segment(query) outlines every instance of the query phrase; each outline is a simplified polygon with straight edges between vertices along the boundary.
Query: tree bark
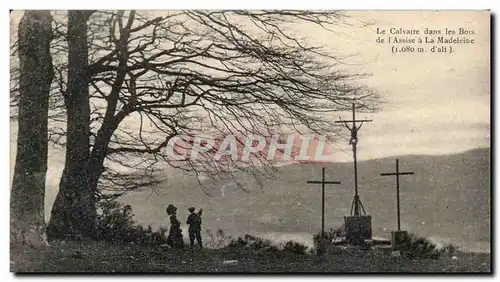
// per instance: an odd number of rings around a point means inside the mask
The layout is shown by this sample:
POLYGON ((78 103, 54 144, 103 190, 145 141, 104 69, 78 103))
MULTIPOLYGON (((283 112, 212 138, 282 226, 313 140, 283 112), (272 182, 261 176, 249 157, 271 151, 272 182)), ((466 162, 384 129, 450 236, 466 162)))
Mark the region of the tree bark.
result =
POLYGON ((102 125, 101 129, 99 130, 91 153, 90 152, 89 165, 90 168, 89 173, 89 185, 94 194, 97 189, 99 179, 105 169, 104 166, 104 161, 106 157, 107 153, 107 149, 113 133, 116 130, 118 123, 113 120, 107 122, 106 118, 105 121, 102 125))
POLYGON ((49 11, 25 11, 18 28, 20 75, 19 79, 20 87, 17 151, 10 201, 11 215, 11 244, 21 244, 31 246, 42 246, 47 245, 45 230, 44 208, 45 186, 47 167, 48 139, 48 111, 50 86, 54 77, 52 59, 50 52, 50 43, 52 39, 52 17, 49 11))
POLYGON ((109 143, 113 134, 121 122, 127 115, 133 111, 134 103, 127 104, 119 113, 115 115, 121 89, 125 79, 127 71, 127 65, 128 57, 127 46, 130 35, 130 28, 131 28, 135 18, 135 11, 131 11, 126 24, 127 25, 120 30, 120 36, 117 43, 120 56, 118 67, 117 77, 107 100, 108 104, 102 126, 97 133, 93 146, 91 153, 90 151, 88 166, 88 184, 90 189, 95 196, 99 179, 104 171, 104 161, 107 155, 107 151, 109 143))
POLYGON ((95 238, 96 211, 95 200, 93 190, 89 182, 89 141, 90 131, 89 127, 90 119, 88 58, 87 29, 87 22, 92 12, 88 11, 68 11, 68 86, 65 101, 67 113, 67 137, 65 165, 59 187, 59 191, 52 209, 50 222, 47 228, 47 234, 50 240, 54 239, 77 238, 95 238))

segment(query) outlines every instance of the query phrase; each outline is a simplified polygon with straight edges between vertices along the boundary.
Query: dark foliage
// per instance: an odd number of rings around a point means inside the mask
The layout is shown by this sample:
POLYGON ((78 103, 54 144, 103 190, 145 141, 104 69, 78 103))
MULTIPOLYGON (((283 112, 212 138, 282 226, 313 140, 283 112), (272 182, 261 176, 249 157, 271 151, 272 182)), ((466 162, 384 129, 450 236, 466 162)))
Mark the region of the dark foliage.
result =
POLYGON ((427 258, 438 259, 445 251, 445 249, 438 249, 435 244, 434 244, 429 240, 423 237, 419 237, 414 234, 410 234, 405 240, 400 250, 403 255, 409 258, 427 258))
POLYGON ((340 239, 344 236, 344 230, 343 226, 335 229, 331 228, 328 232, 324 232, 325 244, 326 245, 322 245, 322 239, 321 232, 319 232, 314 235, 313 236, 314 248, 319 251, 323 251, 332 243, 340 239))
POLYGON ((458 247, 452 244, 446 244, 442 249, 444 254, 445 254, 451 257, 452 256, 456 254, 458 250, 458 247))
POLYGON ((229 248, 248 249, 246 250, 257 251, 275 252, 279 251, 278 247, 273 245, 271 241, 247 234, 245 234, 243 238, 239 236, 237 239, 233 239, 228 245, 229 248))
POLYGON ((295 254, 304 255, 308 252, 307 251, 308 247, 304 245, 294 241, 287 241, 283 246, 283 251, 295 254))
POLYGON ((207 237, 203 240, 206 242, 205 245, 210 247, 211 248, 217 249, 225 247, 232 239, 232 237, 225 234, 225 233, 222 229, 218 229, 214 234, 211 230, 207 229, 205 232, 205 237, 207 237))
POLYGON ((230 241, 227 247, 230 248, 249 250, 249 251, 256 252, 279 253, 284 252, 293 254, 306 255, 308 247, 304 245, 297 242, 291 240, 280 246, 275 245, 269 240, 261 238, 247 234, 246 233, 243 237, 239 237, 230 241))
POLYGON ((160 226, 157 231, 153 231, 151 226, 145 229, 143 226, 136 224, 133 218, 132 208, 128 205, 121 206, 117 201, 106 201, 100 203, 100 213, 98 214, 97 221, 98 240, 119 243, 131 243, 145 246, 160 245, 165 244, 167 239, 165 234, 168 229, 160 226))

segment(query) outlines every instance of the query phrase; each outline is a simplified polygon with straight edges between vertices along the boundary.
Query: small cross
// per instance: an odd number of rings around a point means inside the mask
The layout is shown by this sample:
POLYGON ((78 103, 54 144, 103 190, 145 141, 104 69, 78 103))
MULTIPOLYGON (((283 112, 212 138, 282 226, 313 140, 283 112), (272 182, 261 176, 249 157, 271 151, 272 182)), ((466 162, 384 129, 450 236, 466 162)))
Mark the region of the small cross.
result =
POLYGON ((320 181, 307 181, 308 184, 322 184, 322 241, 324 241, 324 228, 325 218, 324 214, 325 204, 325 184, 341 184, 340 182, 336 181, 325 181, 325 169, 323 166, 322 171, 322 180, 320 181))
POLYGON ((396 159, 396 172, 394 173, 382 173, 379 175, 384 176, 396 176, 397 197, 397 219, 398 231, 400 231, 400 199, 399 195, 400 191, 399 186, 399 176, 402 175, 412 175, 415 173, 413 172, 399 172, 399 159, 396 159))

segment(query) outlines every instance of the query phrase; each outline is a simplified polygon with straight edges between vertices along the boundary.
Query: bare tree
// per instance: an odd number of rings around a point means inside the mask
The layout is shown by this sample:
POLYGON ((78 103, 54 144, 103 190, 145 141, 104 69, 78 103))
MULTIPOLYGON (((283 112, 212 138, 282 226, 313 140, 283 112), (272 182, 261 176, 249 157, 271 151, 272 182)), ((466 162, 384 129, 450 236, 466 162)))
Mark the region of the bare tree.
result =
POLYGON ((47 234, 51 239, 61 237, 74 236, 95 237, 96 208, 93 188, 88 185, 89 177, 89 170, 88 165, 90 145, 90 118, 89 85, 90 77, 88 69, 87 22, 94 11, 68 11, 67 41, 68 47, 68 79, 67 88, 63 93, 64 102, 67 116, 66 149, 65 165, 61 179, 58 194, 51 212, 52 216, 47 229, 47 234))
POLYGON ((45 183, 47 168, 48 136, 47 129, 50 86, 54 77, 50 47, 52 36, 51 26, 52 18, 49 11, 26 11, 19 24, 18 31, 19 80, 18 126, 17 151, 14 175, 11 193, 11 244, 23 244, 31 246, 42 246, 47 244, 45 230, 44 207, 45 183))
MULTIPOLYGON (((260 135, 268 139, 276 133, 313 133, 326 136, 332 141, 336 135, 334 120, 328 115, 334 112, 348 109, 354 100, 360 108, 370 108, 377 97, 373 92, 357 83, 356 79, 363 78, 363 74, 349 73, 342 70, 342 56, 330 53, 320 46, 315 46, 296 36, 296 27, 303 25, 317 26, 330 30, 341 24, 346 24, 346 18, 341 12, 319 11, 173 11, 154 14, 119 11, 115 12, 100 11, 94 13, 88 22, 87 44, 89 64, 85 73, 89 88, 89 111, 87 178, 88 191, 92 190, 97 197, 116 196, 127 190, 145 186, 156 181, 155 171, 168 165, 212 177, 230 177, 233 172, 244 169, 256 175, 272 168, 272 161, 258 155, 252 162, 242 163, 227 158, 222 161, 214 159, 216 149, 199 152, 196 160, 187 156, 182 160, 173 159, 167 154, 166 147, 169 141, 180 136, 191 136, 202 133, 218 137, 233 134, 237 136, 260 135)), ((68 71, 63 62, 56 70, 57 91, 68 97, 71 82, 64 78, 68 71)), ((52 212, 51 222, 66 210, 71 209, 69 200, 63 204, 59 194, 52 212)), ((51 133, 61 145, 69 141, 69 131, 61 127, 51 133)), ((59 192, 77 197, 75 189, 62 186, 59 192)), ((68 33, 63 22, 57 25, 58 35, 68 33)), ((185 151, 193 148, 192 138, 183 143, 185 151)), ((58 49, 70 48, 62 43, 58 49)), ((68 130, 72 121, 68 116, 68 130)))

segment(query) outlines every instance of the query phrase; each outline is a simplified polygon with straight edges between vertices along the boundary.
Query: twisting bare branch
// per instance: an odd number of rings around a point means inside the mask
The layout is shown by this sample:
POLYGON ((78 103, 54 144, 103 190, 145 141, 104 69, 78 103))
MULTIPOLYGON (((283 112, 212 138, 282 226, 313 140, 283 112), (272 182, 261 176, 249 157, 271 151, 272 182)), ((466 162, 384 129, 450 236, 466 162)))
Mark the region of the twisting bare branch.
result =
MULTIPOLYGON (((218 138, 230 134, 237 136, 261 135, 268 139, 274 134, 286 132, 311 133, 334 137, 337 129, 329 114, 349 109, 353 100, 363 109, 370 111, 377 107, 378 95, 357 82, 366 75, 344 71, 341 63, 347 56, 332 53, 321 46, 311 45, 303 38, 297 36, 296 28, 303 24, 315 25, 334 32, 337 25, 347 24, 346 16, 337 11, 268 10, 264 11, 197 11, 168 11, 155 13, 128 11, 97 11, 91 14, 89 22, 89 68, 92 109, 91 161, 96 168, 102 193, 107 189, 114 195, 159 181, 152 172, 165 164, 210 177, 225 177, 243 169, 254 175, 273 169, 273 162, 260 155, 245 163, 231 160, 214 160, 215 149, 205 152, 196 152, 198 159, 173 160, 165 151, 169 141, 180 136, 192 136, 198 133, 210 134, 218 138)), ((55 60, 56 77, 52 93, 60 102, 65 92, 67 67, 64 59, 55 60)), ((54 32, 53 51, 64 53, 67 48, 64 38, 67 28, 63 17, 55 17, 54 32)), ((59 122, 64 118, 63 103, 54 103, 53 118, 59 122)), ((58 143, 64 143, 64 131, 61 127, 54 128, 58 143)), ((187 142, 182 150, 193 150, 192 143, 187 142)), ((237 139, 239 146, 243 145, 243 140, 237 139)), ((13 84, 11 92, 17 87, 13 84)))

